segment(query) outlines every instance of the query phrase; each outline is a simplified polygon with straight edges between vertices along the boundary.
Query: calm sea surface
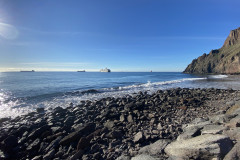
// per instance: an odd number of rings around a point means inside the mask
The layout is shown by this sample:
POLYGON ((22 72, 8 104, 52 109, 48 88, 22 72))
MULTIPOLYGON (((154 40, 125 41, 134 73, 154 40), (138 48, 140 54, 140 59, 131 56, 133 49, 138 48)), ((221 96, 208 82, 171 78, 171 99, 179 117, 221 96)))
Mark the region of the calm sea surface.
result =
POLYGON ((68 107, 70 103, 77 104, 82 100, 92 100, 110 96, 117 97, 129 94, 131 95, 140 91, 146 91, 152 93, 160 89, 177 88, 175 87, 190 88, 227 88, 240 89, 240 85, 238 77, 221 75, 203 76, 192 75, 175 72, 114 72, 110 73, 90 72, 10 72, 0 73, 0 118, 5 117, 13 117, 33 111, 39 107, 43 107, 49 110, 50 109, 59 106, 64 107, 68 107))

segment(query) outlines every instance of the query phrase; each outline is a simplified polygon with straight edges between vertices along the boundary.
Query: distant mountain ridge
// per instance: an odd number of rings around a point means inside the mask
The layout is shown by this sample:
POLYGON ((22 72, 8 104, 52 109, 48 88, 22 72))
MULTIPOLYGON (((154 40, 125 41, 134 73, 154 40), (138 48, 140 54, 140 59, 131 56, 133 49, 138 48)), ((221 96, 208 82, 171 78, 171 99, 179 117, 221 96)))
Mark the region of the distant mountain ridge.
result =
POLYGON ((184 73, 203 74, 212 74, 216 73, 227 74, 240 74, 240 27, 236 29, 231 31, 229 35, 220 49, 213 50, 208 54, 205 53, 201 56, 196 59, 193 60, 191 64, 190 63, 184 71, 184 73))

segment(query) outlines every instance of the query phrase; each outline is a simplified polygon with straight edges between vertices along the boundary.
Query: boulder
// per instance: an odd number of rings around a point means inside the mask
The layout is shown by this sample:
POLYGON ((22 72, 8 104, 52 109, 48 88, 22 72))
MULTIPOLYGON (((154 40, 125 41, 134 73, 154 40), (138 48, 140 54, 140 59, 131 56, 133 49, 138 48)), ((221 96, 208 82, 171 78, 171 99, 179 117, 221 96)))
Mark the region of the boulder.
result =
POLYGON ((29 134, 28 138, 32 139, 36 139, 37 138, 44 132, 49 129, 51 128, 47 125, 45 125, 35 130, 29 134))
POLYGON ((173 142, 166 147, 164 151, 171 157, 175 157, 185 159, 199 159, 197 158, 205 159, 218 158, 222 158, 230 151, 233 146, 232 142, 229 137, 222 135, 216 135, 206 134, 204 135, 198 136, 190 139, 177 141, 173 142))
POLYGON ((240 127, 236 127, 238 128, 234 128, 229 130, 226 130, 222 133, 225 135, 229 137, 231 138, 229 139, 240 141, 240 127))
POLYGON ((134 157, 131 158, 131 160, 157 160, 157 159, 152 157, 152 156, 144 154, 139 154, 141 155, 138 155, 134 157))
POLYGON ((122 155, 115 160, 130 160, 130 157, 128 156, 122 155))
POLYGON ((224 160, 235 160, 240 159, 240 142, 239 142, 236 144, 235 145, 232 149, 224 158, 224 160))
POLYGON ((225 127, 221 125, 208 125, 204 126, 204 127, 201 132, 203 136, 203 134, 220 134, 224 131, 222 130, 226 130, 226 127, 225 127))
POLYGON ((95 129, 95 125, 94 123, 90 123, 88 124, 87 124, 84 126, 80 128, 79 129, 79 130, 72 133, 71 133, 63 138, 60 142, 61 145, 66 145, 72 142, 81 139, 79 138, 90 133, 94 131, 95 129))
POLYGON ((159 140, 152 144, 146 146, 140 149, 138 153, 140 154, 144 154, 157 155, 162 153, 165 148, 170 142, 171 141, 166 139, 163 139, 159 140))
POLYGON ((185 131, 181 134, 178 136, 177 140, 183 140, 188 139, 201 135, 201 132, 202 126, 193 126, 185 128, 185 131))

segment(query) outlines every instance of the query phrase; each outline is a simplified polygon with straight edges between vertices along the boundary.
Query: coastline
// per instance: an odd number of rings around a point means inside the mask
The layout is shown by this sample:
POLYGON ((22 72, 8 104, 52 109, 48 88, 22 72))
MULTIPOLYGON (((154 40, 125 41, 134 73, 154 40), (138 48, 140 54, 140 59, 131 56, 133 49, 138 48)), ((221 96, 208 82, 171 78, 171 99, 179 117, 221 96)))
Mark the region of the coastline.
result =
MULTIPOLYGON (((199 118, 207 120, 213 115, 217 115, 226 112, 235 102, 240 101, 240 91, 229 89, 199 89, 178 88, 167 90, 160 90, 150 95, 146 93, 141 92, 133 96, 127 96, 120 98, 109 97, 94 101, 81 101, 79 105, 75 106, 71 105, 65 109, 58 107, 49 112, 45 113, 44 109, 39 109, 35 112, 13 119, 0 119, 0 138, 2 154, 0 153, 1 159, 60 159, 111 159, 122 158, 129 159, 139 154, 143 147, 160 140, 167 140, 171 142, 184 132, 184 125, 191 123, 194 119, 199 118)), ((157 154, 158 158, 166 159, 170 157, 162 150, 157 154)))

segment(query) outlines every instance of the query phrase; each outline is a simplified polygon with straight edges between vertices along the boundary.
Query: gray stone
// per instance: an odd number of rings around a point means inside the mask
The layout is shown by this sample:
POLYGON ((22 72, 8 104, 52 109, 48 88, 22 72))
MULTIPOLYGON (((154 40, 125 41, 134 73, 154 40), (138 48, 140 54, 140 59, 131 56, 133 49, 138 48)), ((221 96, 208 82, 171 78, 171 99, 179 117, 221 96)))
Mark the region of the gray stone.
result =
POLYGON ((132 140, 136 143, 139 142, 143 140, 143 133, 141 131, 139 132, 134 136, 134 140, 132 140))
POLYGON ((157 159, 149 155, 143 154, 138 155, 136 156, 131 158, 131 160, 157 160, 157 159))
POLYGON ((171 141, 166 139, 163 139, 159 140, 152 144, 146 146, 140 149, 138 153, 140 154, 144 154, 157 155, 162 153, 165 148, 170 142, 171 141))
POLYGON ((128 156, 122 155, 115 160, 130 160, 130 157, 128 156))
POLYGON ((235 145, 231 150, 224 158, 224 160, 239 160, 240 158, 240 142, 239 142, 236 144, 235 145))
POLYGON ((235 128, 228 130, 223 131, 223 134, 229 137, 231 138, 229 139, 240 141, 240 127, 236 127, 238 128, 235 128))
POLYGON ((37 149, 40 144, 40 139, 38 138, 30 144, 26 149, 26 150, 30 151, 36 149, 37 149))
POLYGON ((32 160, 41 160, 42 158, 42 156, 40 154, 39 156, 35 156, 32 160))
POLYGON ((128 122, 131 122, 129 123, 133 122, 133 118, 131 114, 130 115, 129 114, 127 118, 128 122))
POLYGON ((125 117, 126 116, 122 115, 121 114, 120 119, 121 122, 125 121, 125 117))
POLYGON ((224 131, 222 130, 226 130, 226 127, 225 127, 221 125, 208 125, 204 126, 204 127, 201 132, 203 136, 203 134, 220 134, 224 131))
POLYGON ((202 126, 193 126, 185 128, 185 131, 181 134, 178 136, 177 140, 182 140, 189 139, 195 137, 202 134, 201 133, 202 126))
POLYGON ((51 160, 53 157, 55 153, 55 149, 54 149, 50 151, 45 155, 43 156, 43 160, 51 160))
POLYGON ((228 122, 228 126, 232 128, 236 127, 240 127, 240 116, 236 116, 235 118, 231 119, 229 123, 228 122))
POLYGON ((206 134, 204 135, 198 136, 190 139, 178 141, 173 142, 166 147, 164 151, 171 157, 175 157, 180 158, 187 159, 191 158, 196 159, 200 158, 202 159, 219 158, 223 158, 225 154, 227 154, 231 149, 233 145, 232 142, 229 137, 222 135, 216 135, 206 134))
POLYGON ((104 126, 111 130, 114 126, 114 122, 112 121, 108 121, 104 123, 104 126))
POLYGON ((224 114, 219 114, 221 115, 217 115, 210 118, 210 122, 217 124, 222 124, 228 122, 238 114, 230 114, 232 115, 224 114))
POLYGON ((186 132, 184 131, 189 131, 195 128, 201 129, 205 126, 211 124, 211 122, 209 121, 202 121, 204 122, 200 122, 195 124, 196 123, 192 123, 185 125, 183 125, 183 131, 186 132))

